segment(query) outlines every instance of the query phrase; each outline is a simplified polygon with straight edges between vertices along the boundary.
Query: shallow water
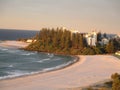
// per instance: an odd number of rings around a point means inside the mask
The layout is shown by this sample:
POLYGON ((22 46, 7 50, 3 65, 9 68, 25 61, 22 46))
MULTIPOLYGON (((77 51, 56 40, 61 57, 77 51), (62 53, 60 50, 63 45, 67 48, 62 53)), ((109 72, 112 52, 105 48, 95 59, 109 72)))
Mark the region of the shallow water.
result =
POLYGON ((45 72, 61 68, 66 66, 74 62, 75 62, 74 57, 66 56, 57 55, 44 53, 31 52, 22 50, 6 48, 0 47, 0 79, 3 79, 16 77, 26 75, 45 72))

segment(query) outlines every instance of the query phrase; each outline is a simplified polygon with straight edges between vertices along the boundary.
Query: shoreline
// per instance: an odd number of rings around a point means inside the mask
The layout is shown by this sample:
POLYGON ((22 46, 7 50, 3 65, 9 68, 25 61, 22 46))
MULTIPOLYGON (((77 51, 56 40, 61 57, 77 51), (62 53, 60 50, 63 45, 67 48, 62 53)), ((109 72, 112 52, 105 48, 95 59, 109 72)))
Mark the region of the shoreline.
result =
POLYGON ((31 75, 26 77, 22 77, 13 79, 5 80, 0 81, 0 88, 3 90, 34 90, 49 90, 68 89, 72 88, 81 87, 91 86, 91 85, 101 81, 103 81, 110 78, 111 74, 112 74, 116 72, 120 73, 119 69, 120 67, 120 63, 119 59, 116 58, 112 56, 108 55, 98 55, 96 56, 77 56, 81 58, 80 59, 77 63, 74 63, 74 64, 62 69, 49 72, 41 74, 31 75), (101 66, 99 65, 104 64, 101 66), (101 58, 98 58, 99 57, 101 58))
POLYGON ((50 70, 43 72, 37 72, 25 75, 17 76, 9 78, 1 79, 0 80, 0 81, 9 80, 20 78, 31 76, 42 74, 52 72, 61 70, 71 66, 72 65, 78 62, 79 61, 79 57, 75 56, 71 56, 75 58, 72 63, 68 64, 69 65, 63 66, 61 67, 56 69, 50 70))
MULTIPOLYGON (((79 61, 79 57, 77 56, 69 55, 57 54, 53 54, 56 55, 69 56, 74 58, 74 60, 70 63, 69 64, 55 69, 41 72, 36 72, 24 75, 12 77, 8 78, 0 79, 0 81, 9 80, 19 78, 31 76, 41 74, 47 73, 60 70, 68 67, 78 62, 79 61)), ((11 41, 7 40, 5 41, 1 41, 0 43, 1 45, 0 46, 6 48, 18 49, 23 48, 27 46, 28 46, 29 43, 24 42, 20 41, 13 41, 15 40, 11 41), (24 44, 23 46, 21 45, 24 44), (16 44, 13 44, 14 43, 16 44), (18 46, 18 44, 19 44, 19 45, 18 46)), ((47 52, 40 52, 41 53, 46 53, 47 55, 47 52)), ((38 52, 38 53, 39 53, 39 52, 38 52)))
POLYGON ((79 55, 75 56, 77 60, 74 62, 64 67, 58 69, 52 70, 46 72, 33 74, 29 75, 22 76, 6 79, 0 80, 0 88, 3 90, 39 90, 60 90, 60 89, 64 90, 73 88, 73 89, 78 87, 83 88, 85 87, 94 85, 100 82, 103 82, 110 78, 111 74, 115 73, 116 72, 120 73, 119 69, 120 67, 120 60, 117 58, 113 56, 109 55, 79 55))

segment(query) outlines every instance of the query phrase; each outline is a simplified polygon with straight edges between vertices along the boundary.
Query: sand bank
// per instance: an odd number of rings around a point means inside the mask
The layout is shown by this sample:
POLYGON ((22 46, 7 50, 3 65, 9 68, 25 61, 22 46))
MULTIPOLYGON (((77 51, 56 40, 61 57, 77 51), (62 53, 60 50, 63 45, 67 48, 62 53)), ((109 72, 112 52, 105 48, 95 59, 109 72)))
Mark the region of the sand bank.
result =
POLYGON ((87 86, 100 81, 107 79, 109 79, 111 74, 116 72, 120 73, 120 60, 112 56, 108 55, 97 55, 93 56, 77 56, 81 59, 78 62, 70 66, 63 69, 46 73, 29 76, 12 79, 6 80, 1 80, 0 83, 0 89, 3 90, 58 90, 62 89, 78 87, 82 87, 87 86))
POLYGON ((29 45, 29 43, 18 41, 1 41, 0 44, 1 47, 14 48, 21 48, 25 47, 29 45))

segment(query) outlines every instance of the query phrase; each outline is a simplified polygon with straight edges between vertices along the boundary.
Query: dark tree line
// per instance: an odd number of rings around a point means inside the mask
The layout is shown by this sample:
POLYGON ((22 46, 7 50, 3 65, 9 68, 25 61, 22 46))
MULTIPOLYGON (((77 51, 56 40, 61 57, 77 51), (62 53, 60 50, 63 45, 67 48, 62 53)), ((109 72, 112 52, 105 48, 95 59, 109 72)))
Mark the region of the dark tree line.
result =
POLYGON ((87 45, 84 36, 83 38, 83 34, 77 33, 72 33, 68 30, 63 30, 62 28, 52 29, 43 28, 36 36, 37 41, 29 45, 26 49, 29 50, 36 50, 42 52, 50 52, 62 54, 80 54, 82 51, 86 46, 87 45))
MULTIPOLYGON (((92 46, 87 46, 87 43, 85 38, 82 33, 72 33, 68 30, 64 29, 64 30, 61 28, 53 29, 55 28, 50 29, 46 28, 43 28, 37 35, 36 33, 35 39, 37 39, 37 41, 32 43, 27 47, 26 46, 25 50, 29 50, 43 52, 47 52, 59 54, 70 54, 74 55, 81 54, 87 55, 91 54, 90 55, 106 53, 111 53, 115 52, 118 48, 116 48, 116 45, 120 45, 115 43, 117 43, 117 41, 113 40, 108 43, 108 45, 104 46, 96 46, 98 47, 92 46)), ((99 33, 97 39, 100 40, 101 38, 101 33, 99 33)))
POLYGON ((105 48, 107 53, 113 53, 119 50, 120 50, 120 42, 115 39, 111 39, 107 45, 106 44, 106 48, 105 48))

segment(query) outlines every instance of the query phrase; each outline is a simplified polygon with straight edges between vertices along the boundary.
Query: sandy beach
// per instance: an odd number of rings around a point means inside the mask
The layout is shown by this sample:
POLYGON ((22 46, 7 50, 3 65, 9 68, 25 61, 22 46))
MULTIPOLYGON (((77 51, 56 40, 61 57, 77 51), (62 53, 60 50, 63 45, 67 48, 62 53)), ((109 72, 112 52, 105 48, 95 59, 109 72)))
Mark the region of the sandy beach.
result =
POLYGON ((70 66, 63 69, 58 70, 41 74, 39 74, 28 76, 11 79, 5 80, 1 80, 0 83, 0 89, 3 90, 59 90, 69 88, 82 87, 90 85, 100 81, 102 81, 110 78, 111 74, 115 73, 116 72, 120 73, 120 60, 117 58, 113 56, 107 55, 103 55, 85 56, 79 56, 81 55, 77 56, 80 58, 78 62, 70 66))
POLYGON ((21 48, 25 47, 29 45, 30 44, 25 42, 19 41, 1 41, 0 44, 1 47, 14 48, 21 48))

